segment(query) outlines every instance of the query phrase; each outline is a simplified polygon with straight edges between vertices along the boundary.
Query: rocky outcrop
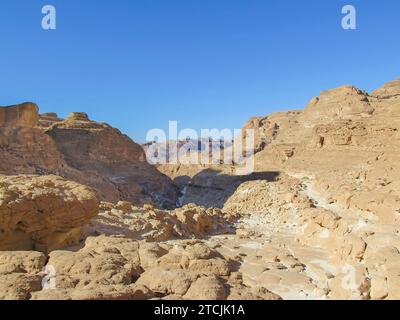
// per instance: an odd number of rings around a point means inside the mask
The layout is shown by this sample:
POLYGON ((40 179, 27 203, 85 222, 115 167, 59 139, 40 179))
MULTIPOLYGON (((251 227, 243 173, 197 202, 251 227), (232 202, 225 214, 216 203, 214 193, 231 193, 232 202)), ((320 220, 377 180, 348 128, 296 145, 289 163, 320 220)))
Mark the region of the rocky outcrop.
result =
POLYGON ((32 103, 25 103, 6 107, 0 107, 0 127, 32 127, 37 125, 39 120, 38 111, 38 106, 32 103))
POLYGON ((38 107, 30 102, 15 106, 0 108, 0 173, 9 175, 16 174, 55 174, 92 187, 100 199, 115 202, 122 200, 128 200, 138 203, 152 202, 158 205, 166 207, 174 207, 178 194, 177 190, 169 178, 160 173, 157 169, 147 163, 144 151, 141 147, 119 131, 106 124, 93 121, 84 113, 73 113, 64 120, 59 118, 55 113, 38 114, 38 107))
POLYGON ((342 119, 359 116, 364 117, 373 114, 374 110, 369 101, 368 95, 367 93, 352 86, 345 86, 331 90, 323 91, 319 97, 316 97, 311 100, 304 112, 305 116, 315 121, 332 121, 332 119, 342 119))
POLYGON ((46 256, 42 253, 31 251, 24 252, 20 251, 18 252, 0 252, 0 300, 26 300, 31 297, 31 293, 42 289, 41 283, 43 276, 42 272, 46 264, 46 256))
POLYGON ((372 92, 371 95, 379 97, 384 99, 400 95, 400 78, 399 78, 384 85, 380 88, 372 92))
POLYGON ((233 212, 241 214, 251 214, 272 215, 274 219, 278 219, 281 215, 285 221, 287 217, 287 213, 290 208, 295 208, 300 211, 312 207, 312 202, 301 194, 302 188, 298 180, 285 176, 281 176, 277 181, 271 182, 264 180, 260 180, 248 181, 241 184, 225 203, 223 210, 227 212, 233 212))
POLYGON ((0 176, 0 250, 36 250, 46 252, 79 242, 83 226, 98 214, 98 202, 94 192, 87 187, 63 179, 55 176, 0 176))
POLYGON ((240 268, 248 279, 258 279, 254 283, 269 281, 271 289, 287 298, 317 297, 335 299, 397 299, 399 295, 398 277, 399 247, 400 169, 400 112, 399 80, 395 80, 370 93, 363 91, 352 86, 346 86, 322 92, 319 97, 313 98, 305 110, 283 112, 250 119, 244 129, 255 129, 255 173, 246 177, 236 177, 234 168, 195 167, 192 174, 185 166, 178 166, 174 169, 165 166, 161 169, 176 180, 181 180, 180 172, 188 181, 184 198, 188 201, 205 205, 216 203, 226 212, 240 213, 243 226, 238 225, 236 237, 222 242, 225 247, 229 243, 230 251, 246 255, 240 268), (241 249, 239 245, 246 240, 251 248, 268 247, 287 248, 305 267, 304 271, 282 264, 280 256, 266 267, 258 261, 267 253, 260 249, 253 251, 241 249), (275 179, 262 178, 262 174, 276 172, 275 179), (261 274, 256 272, 259 263, 261 274), (286 284, 284 279, 291 279, 286 284))
POLYGON ((313 199, 313 206, 296 215, 301 220, 297 223, 303 227, 300 242, 307 246, 321 248, 326 252, 331 252, 330 262, 335 271, 329 283, 330 299, 396 299, 399 293, 398 288, 388 284, 398 281, 393 264, 398 264, 398 229, 400 225, 398 212, 400 195, 397 180, 400 175, 399 156, 400 141, 398 132, 400 128, 399 99, 397 94, 399 82, 396 80, 369 94, 353 87, 344 87, 323 93, 319 99, 313 99, 305 111, 298 116, 298 124, 288 128, 280 137, 272 142, 256 155, 257 170, 266 170, 273 167, 302 179, 304 194, 313 199), (281 146, 296 143, 297 146, 291 156, 276 152, 281 146), (382 259, 385 254, 388 258, 382 259))
POLYGON ((67 165, 77 170, 83 174, 79 181, 93 187, 98 191, 100 198, 108 201, 123 200, 129 200, 137 203, 153 201, 158 204, 165 207, 174 207, 177 193, 171 181, 146 162, 146 157, 142 148, 117 130, 106 124, 90 121, 87 115, 83 113, 73 113, 67 118, 61 122, 55 124, 46 132, 53 140, 58 150, 62 154, 67 165))
MULTIPOLYGON (((85 113, 72 113, 65 121, 52 114, 41 115, 35 127, 12 124, 0 128, 2 148, 0 167, 9 171, 58 171, 96 188, 103 199, 110 195, 115 199, 133 199, 134 203, 125 201, 100 203, 100 215, 88 217, 82 204, 94 198, 93 194, 86 199, 87 188, 58 178, 38 177, 4 177, 0 179, 0 229, 3 233, 0 242, 5 250, 11 244, 44 252, 0 252, 0 298, 5 299, 241 299, 400 299, 400 231, 400 113, 399 81, 396 80, 369 94, 352 86, 346 86, 322 92, 319 97, 312 100, 305 110, 283 112, 250 119, 244 129, 255 129, 255 173, 238 175, 235 164, 221 165, 217 164, 190 166, 182 164, 158 166, 183 189, 182 196, 177 203, 181 208, 170 210, 159 209, 150 204, 138 205, 142 201, 161 200, 174 190, 167 178, 164 190, 157 191, 164 183, 164 178, 149 170, 140 147, 107 125, 91 121, 85 113), (82 234, 83 241, 72 247, 63 247, 67 244, 77 243, 83 225, 89 220, 82 234), (47 277, 46 269, 54 270, 55 277, 47 277), (50 281, 51 290, 45 290, 46 281, 50 281)), ((169 199, 175 203, 176 196, 169 199)))
POLYGON ((39 123, 38 125, 42 128, 49 129, 53 124, 63 121, 63 119, 59 118, 57 114, 55 113, 44 113, 39 115, 39 123))
POLYGON ((165 254, 160 257, 154 262, 153 267, 147 269, 138 279, 137 283, 148 287, 154 292, 167 298, 179 298, 197 300, 201 299, 210 300, 223 300, 230 299, 237 291, 242 290, 243 296, 249 295, 253 293, 252 298, 257 299, 276 300, 281 298, 277 295, 272 293, 264 288, 264 294, 257 295, 256 290, 252 290, 244 285, 232 272, 232 262, 226 259, 215 251, 197 240, 183 242, 172 248, 165 254))
POLYGON ((86 235, 97 235, 102 234, 110 236, 117 235, 137 239, 144 239, 147 241, 163 241, 175 239, 189 238, 201 238, 218 233, 229 233, 232 229, 233 223, 238 216, 234 213, 224 213, 219 209, 211 208, 207 209, 192 204, 170 211, 159 210, 151 206, 147 205, 141 208, 132 206, 130 203, 119 202, 116 206, 109 203, 102 203, 99 215, 94 219, 90 223, 86 228, 86 235))
POLYGON ((264 287, 250 288, 244 284, 240 274, 233 271, 234 264, 200 241, 196 240, 178 242, 174 245, 149 243, 134 240, 101 236, 87 239, 84 247, 78 251, 54 251, 49 255, 47 263, 44 255, 36 252, 21 252, 17 254, 12 252, 0 253, 2 260, 0 267, 0 299, 25 300, 29 299, 38 300, 141 300, 154 298, 165 299, 205 299, 209 300, 244 299, 276 300, 281 298, 264 287), (50 274, 45 270, 52 270, 50 274))

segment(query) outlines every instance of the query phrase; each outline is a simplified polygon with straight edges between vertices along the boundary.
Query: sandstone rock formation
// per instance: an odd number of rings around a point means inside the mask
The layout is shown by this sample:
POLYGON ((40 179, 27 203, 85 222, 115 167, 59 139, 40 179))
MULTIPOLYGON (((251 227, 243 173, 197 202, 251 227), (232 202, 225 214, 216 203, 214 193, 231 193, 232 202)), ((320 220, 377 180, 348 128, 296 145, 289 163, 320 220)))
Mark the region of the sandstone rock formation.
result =
POLYGON ((241 298, 246 299, 280 299, 279 296, 262 287, 256 289, 245 286, 240 275, 232 270, 233 266, 231 262, 198 240, 177 242, 174 246, 167 244, 158 245, 129 239, 100 236, 87 239, 84 247, 77 252, 67 251, 53 251, 50 255, 47 263, 44 255, 36 252, 21 252, 17 255, 13 252, 4 252, 0 254, 2 261, 0 272, 1 299, 36 300, 60 299, 65 300, 140 300, 153 298, 166 299, 200 299, 221 300, 241 298), (54 282, 50 283, 51 287, 46 287, 46 267, 54 271, 54 282))
POLYGON ((170 207, 175 205, 177 193, 169 179, 161 174, 146 162, 145 154, 142 148, 117 130, 106 124, 90 121, 87 115, 82 113, 73 113, 62 122, 56 123, 45 133, 51 137, 68 166, 73 168, 84 174, 79 181, 95 188, 99 193, 101 199, 112 201, 119 200, 128 200, 139 203, 144 201, 148 202, 153 201, 161 206, 170 207))
POLYGON ((32 127, 37 125, 39 120, 38 110, 38 106, 32 103, 23 103, 23 104, 6 107, 0 107, 0 127, 32 127))
POLYGON ((395 299, 400 296, 396 284, 400 279, 395 274, 392 266, 400 261, 397 255, 399 236, 399 219, 398 215, 400 190, 397 184, 400 168, 397 164, 400 144, 398 133, 400 128, 398 108, 400 104, 398 93, 399 85, 398 79, 369 94, 353 87, 344 87, 322 93, 320 98, 312 100, 305 111, 298 113, 294 122, 293 113, 288 114, 286 122, 291 124, 285 130, 269 138, 272 142, 255 155, 257 170, 263 171, 271 168, 276 168, 296 178, 303 187, 302 193, 313 201, 314 206, 296 215, 302 228, 299 238, 302 243, 308 246, 321 248, 330 254, 329 263, 335 266, 332 279, 328 280, 329 298, 364 299, 395 299), (293 146, 290 155, 286 152, 288 145, 293 146), (377 258, 382 256, 391 257, 383 259, 377 258), (352 282, 346 286, 346 281, 352 282))
POLYGON ((371 95, 374 96, 378 97, 383 99, 392 98, 399 95, 400 93, 400 78, 385 84, 380 88, 372 92, 371 95))
POLYGON ((255 173, 235 184, 240 179, 233 174, 233 168, 219 168, 219 172, 211 175, 212 167, 198 168, 162 166, 161 170, 176 180, 180 179, 179 173, 183 173, 189 183, 185 190, 183 202, 187 201, 201 204, 214 203, 225 211, 232 211, 241 214, 243 227, 239 223, 236 237, 219 241, 239 255, 245 253, 246 259, 240 268, 246 280, 257 279, 259 283, 268 281, 272 290, 286 298, 371 299, 398 299, 399 291, 396 283, 400 283, 395 266, 399 264, 399 227, 400 189, 398 183, 400 175, 399 159, 400 99, 400 81, 396 80, 369 94, 352 86, 346 86, 322 92, 320 96, 312 99, 306 109, 272 114, 268 116, 250 119, 245 128, 255 129, 255 173), (263 273, 259 258, 267 254, 264 249, 268 242, 271 247, 284 248, 307 268, 295 272, 289 267, 276 262, 263 273), (279 173, 274 179, 253 178, 269 172, 279 173), (257 250, 258 254, 240 247, 246 241, 257 250), (260 264, 260 274, 255 272, 256 264, 260 264))
POLYGON ((147 163, 144 151, 141 147, 119 131, 106 124, 91 121, 85 113, 73 113, 64 120, 53 113, 39 115, 37 106, 31 102, 15 106, 0 108, 0 173, 9 175, 16 174, 55 174, 89 186, 95 189, 99 198, 109 201, 129 200, 138 203, 152 202, 160 206, 171 207, 175 205, 178 195, 177 190, 168 177, 159 173, 157 169, 147 163))
POLYGON ((139 239, 144 239, 148 241, 164 241, 172 239, 193 238, 202 238, 217 233, 227 233, 232 231, 233 223, 238 216, 233 213, 225 213, 218 209, 214 208, 206 208, 193 205, 189 205, 170 211, 159 210, 147 204, 142 208, 134 207, 129 203, 120 202, 115 205, 108 203, 103 203, 99 214, 86 228, 86 235, 116 235, 139 239))
POLYGON ((348 86, 322 92, 320 96, 312 99, 306 109, 279 113, 250 119, 245 128, 255 130, 255 173, 238 176, 235 163, 190 166, 183 164, 158 166, 167 178, 145 163, 143 150, 110 126, 90 121, 84 113, 73 113, 64 121, 54 114, 41 115, 38 120, 26 113, 20 120, 14 111, 0 118, 1 170, 11 173, 39 173, 56 172, 95 187, 103 200, 112 195, 110 201, 100 203, 98 216, 94 216, 97 203, 93 193, 86 187, 54 177, 0 177, 0 249, 11 250, 19 249, 36 251, 0 251, 0 299, 211 299, 358 299, 400 299, 400 134, 400 80, 395 80, 370 93, 348 86), (177 203, 180 208, 162 209, 141 202, 163 202, 171 194, 169 205, 177 203), (182 189, 178 200, 172 180, 182 189), (94 209, 86 211, 82 203, 94 209))
POLYGON ((0 176, 0 250, 36 250, 45 252, 76 243, 80 240, 83 226, 98 214, 98 201, 93 191, 87 187, 68 181, 56 176, 0 176))

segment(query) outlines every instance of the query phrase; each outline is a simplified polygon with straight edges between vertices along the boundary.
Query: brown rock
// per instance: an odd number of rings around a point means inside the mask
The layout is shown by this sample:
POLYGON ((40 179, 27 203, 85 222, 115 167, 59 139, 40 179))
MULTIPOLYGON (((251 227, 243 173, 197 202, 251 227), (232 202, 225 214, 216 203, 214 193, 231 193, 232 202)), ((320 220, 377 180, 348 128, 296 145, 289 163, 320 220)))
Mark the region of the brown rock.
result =
POLYGON ((163 175, 154 167, 148 164, 143 149, 120 131, 111 127, 107 124, 91 121, 86 113, 73 113, 64 120, 58 118, 56 114, 50 113, 39 115, 37 106, 32 103, 25 103, 20 105, 0 108, 0 173, 9 175, 18 174, 34 174, 45 175, 54 174, 89 186, 97 191, 99 199, 115 202, 122 200, 128 200, 139 204, 153 201, 157 205, 170 208, 175 205, 178 195, 177 189, 169 178, 163 175))
POLYGON ((192 284, 187 292, 183 298, 190 300, 226 300, 227 294, 225 287, 221 280, 214 276, 208 276, 206 277, 200 277, 192 284))
POLYGON ((344 118, 354 116, 361 116, 370 115, 374 112, 374 108, 370 104, 368 98, 368 94, 352 86, 344 86, 339 88, 325 91, 322 92, 319 98, 313 98, 304 112, 306 116, 310 118, 314 121, 321 120, 331 120, 339 118, 344 118))
POLYGON ((148 241, 163 241, 178 238, 201 238, 216 232, 223 232, 229 230, 231 222, 230 216, 217 209, 206 208, 193 205, 189 205, 170 211, 161 210, 150 207, 134 207, 129 203, 120 203, 115 206, 108 206, 102 205, 103 210, 90 224, 86 230, 86 234, 91 235, 105 234, 106 235, 118 235, 136 239, 145 239, 148 241))
POLYGON ((33 127, 37 125, 39 120, 38 109, 37 105, 30 103, 25 103, 21 104, 7 107, 0 107, 0 127, 33 127))
POLYGON ((29 250, 50 251, 68 245, 77 243, 80 239, 83 226, 98 213, 98 202, 94 194, 89 188, 56 176, 1 176, 0 181, 0 230, 2 234, 0 242, 0 250, 29 250))
POLYGON ((89 285, 93 286, 100 285, 129 285, 138 277, 142 271, 138 252, 139 244, 135 241, 124 239, 101 237, 87 238, 85 247, 78 252, 66 251, 54 251, 50 253, 50 258, 48 263, 56 270, 57 276, 71 277, 78 280, 76 288, 83 289, 89 285))
POLYGON ((151 289, 153 292, 164 295, 174 294, 182 296, 185 295, 192 284, 198 277, 198 275, 192 272, 178 269, 171 269, 159 267, 148 270, 141 275, 136 284, 143 285, 151 289))
POLYGON ((120 285, 108 286, 102 285, 90 287, 91 286, 78 290, 44 290, 32 293, 31 300, 94 300, 98 301, 101 300, 145 300, 153 298, 154 294, 146 287, 133 284, 133 285, 124 286, 120 285))
POLYGON ((21 273, 12 273, 14 274, 2 275, 0 277, 0 300, 29 300, 31 292, 33 292, 41 290, 41 283, 42 277, 37 275, 32 275, 21 273))
POLYGON ((169 179, 158 172, 157 169, 147 163, 145 154, 141 146, 135 143, 129 138, 118 130, 113 128, 106 124, 91 121, 86 113, 73 113, 63 121, 55 124, 46 132, 52 139, 68 165, 84 174, 75 178, 79 181, 94 187, 102 200, 115 202, 119 200, 127 200, 138 203, 148 200, 152 198, 161 206, 170 207, 174 205, 177 199, 177 191, 169 179), (146 198, 144 194, 152 196, 146 198))
POLYGON ((21 251, 11 252, 4 251, 0 253, 0 275, 4 275, 14 273, 21 273, 34 274, 42 272, 47 260, 46 256, 42 253, 31 251, 27 251, 25 252, 21 251))
POLYGON ((381 98, 387 98, 399 95, 400 93, 400 78, 385 84, 385 85, 380 88, 372 92, 371 95, 377 96, 381 98))
POLYGON ((230 289, 230 293, 228 297, 228 300, 234 300, 238 301, 249 300, 282 300, 282 299, 279 295, 275 294, 268 290, 262 287, 258 287, 252 288, 242 285, 239 285, 235 286, 230 289))

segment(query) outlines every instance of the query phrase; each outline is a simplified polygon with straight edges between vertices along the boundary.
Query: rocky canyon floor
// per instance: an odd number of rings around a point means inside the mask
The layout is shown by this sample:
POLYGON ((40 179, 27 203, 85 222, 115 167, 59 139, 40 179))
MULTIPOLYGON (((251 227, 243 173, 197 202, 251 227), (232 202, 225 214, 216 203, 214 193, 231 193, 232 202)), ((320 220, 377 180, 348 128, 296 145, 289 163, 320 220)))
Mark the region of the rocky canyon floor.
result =
POLYGON ((252 150, 255 167, 253 173, 238 175, 235 164, 186 165, 182 164, 151 165, 147 162, 145 150, 150 145, 140 146, 111 126, 93 121, 84 113, 74 113, 62 120, 55 114, 39 114, 37 105, 30 103, 0 108, 0 299, 25 300, 87 300, 172 299, 241 300, 400 299, 400 80, 395 80, 370 93, 349 85, 326 91, 311 100, 306 109, 283 112, 250 119, 243 128, 255 130, 255 142, 252 150))

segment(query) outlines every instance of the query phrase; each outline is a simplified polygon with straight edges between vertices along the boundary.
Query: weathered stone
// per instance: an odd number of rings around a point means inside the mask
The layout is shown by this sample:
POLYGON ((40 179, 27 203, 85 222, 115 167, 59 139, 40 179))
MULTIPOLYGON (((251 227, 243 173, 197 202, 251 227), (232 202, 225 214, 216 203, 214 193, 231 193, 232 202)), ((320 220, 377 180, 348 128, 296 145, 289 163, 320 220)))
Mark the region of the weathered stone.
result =
POLYGON ((98 213, 98 201, 93 191, 87 187, 74 182, 68 181, 56 176, 0 176, 0 230, 1 234, 0 245, 0 250, 35 250, 47 252, 64 246, 77 243, 80 239, 83 226, 98 213))

